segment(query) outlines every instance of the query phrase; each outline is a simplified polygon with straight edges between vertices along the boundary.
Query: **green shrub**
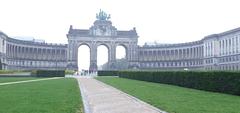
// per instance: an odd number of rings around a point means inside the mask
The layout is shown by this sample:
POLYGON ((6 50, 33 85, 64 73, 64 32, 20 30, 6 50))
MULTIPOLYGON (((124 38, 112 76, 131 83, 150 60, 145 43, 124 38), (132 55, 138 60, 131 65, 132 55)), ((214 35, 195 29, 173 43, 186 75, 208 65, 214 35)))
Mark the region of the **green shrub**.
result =
POLYGON ((118 71, 98 71, 98 76, 118 76, 118 71))
POLYGON ((0 70, 0 74, 11 74, 16 73, 27 72, 31 72, 27 70, 0 70))
POLYGON ((141 71, 133 72, 134 71, 129 72, 125 71, 126 72, 118 72, 119 77, 127 78, 132 79, 146 81, 160 83, 176 85, 180 86, 185 87, 203 90, 217 92, 225 93, 229 94, 240 95, 240 72, 227 72, 219 71, 213 72, 215 71, 209 72, 203 72, 175 71, 171 72, 167 71, 163 72, 164 71, 158 72, 139 72, 141 71))
POLYGON ((36 76, 37 72, 37 70, 32 70, 31 72, 31 76, 36 76))
POLYGON ((31 73, 32 76, 39 77, 64 77, 65 75, 65 70, 33 70, 31 73))
POLYGON ((66 74, 71 75, 72 75, 76 72, 73 70, 65 70, 65 74, 68 75, 66 74))
POLYGON ((0 74, 10 74, 15 72, 11 70, 0 70, 0 74))

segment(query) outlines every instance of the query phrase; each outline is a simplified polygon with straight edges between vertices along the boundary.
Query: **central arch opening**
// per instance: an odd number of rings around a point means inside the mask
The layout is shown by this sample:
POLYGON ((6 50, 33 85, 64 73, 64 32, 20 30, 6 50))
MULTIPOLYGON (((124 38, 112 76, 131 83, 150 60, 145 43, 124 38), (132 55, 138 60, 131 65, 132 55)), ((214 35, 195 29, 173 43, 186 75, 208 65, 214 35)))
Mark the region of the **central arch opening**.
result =
POLYGON ((84 70, 89 70, 90 62, 90 50, 89 46, 85 45, 80 45, 78 49, 78 69, 79 71, 84 70))
POLYGON ((108 61, 109 57, 108 59, 109 50, 106 45, 101 45, 97 47, 97 62, 98 70, 107 70, 108 66, 108 61))

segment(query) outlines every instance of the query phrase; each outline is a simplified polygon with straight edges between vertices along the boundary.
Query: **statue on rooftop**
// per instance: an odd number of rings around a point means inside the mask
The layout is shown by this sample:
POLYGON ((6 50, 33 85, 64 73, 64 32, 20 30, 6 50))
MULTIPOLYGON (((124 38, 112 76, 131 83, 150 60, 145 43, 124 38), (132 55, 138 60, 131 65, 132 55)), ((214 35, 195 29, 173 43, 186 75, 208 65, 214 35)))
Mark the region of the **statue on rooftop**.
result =
POLYGON ((100 12, 96 14, 96 18, 99 20, 108 20, 112 17, 110 16, 112 15, 108 14, 100 9, 100 12))

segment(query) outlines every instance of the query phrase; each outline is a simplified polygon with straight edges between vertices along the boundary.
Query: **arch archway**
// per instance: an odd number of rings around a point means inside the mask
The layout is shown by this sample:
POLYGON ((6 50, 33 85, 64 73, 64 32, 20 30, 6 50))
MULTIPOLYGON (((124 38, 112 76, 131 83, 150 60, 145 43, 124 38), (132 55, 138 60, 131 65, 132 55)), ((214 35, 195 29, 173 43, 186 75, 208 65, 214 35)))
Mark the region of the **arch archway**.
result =
POLYGON ((78 55, 77 53, 78 57, 78 70, 88 70, 90 66, 90 49, 89 45, 85 44, 80 44, 78 48, 78 55))
POLYGON ((104 44, 100 44, 99 46, 98 44, 97 51, 97 60, 98 70, 108 70, 109 55, 109 47, 108 46, 104 44))
POLYGON ((125 45, 121 44, 120 44, 116 46, 116 59, 124 59, 122 58, 126 59, 127 57, 127 47, 125 45))
POLYGON ((116 46, 116 64, 115 62, 116 66, 115 69, 117 70, 121 70, 128 69, 128 65, 127 54, 127 47, 124 45, 120 44, 116 46))
POLYGON ((97 49, 99 45, 105 45, 108 49, 108 65, 110 70, 114 70, 116 66, 116 47, 117 45, 121 45, 125 47, 125 55, 129 65, 134 65, 139 63, 137 61, 138 57, 137 53, 138 45, 137 47, 138 36, 135 28, 134 28, 130 30, 121 31, 123 30, 118 30, 113 26, 111 21, 107 20, 96 20, 93 25, 89 28, 91 29, 75 29, 71 26, 70 25, 69 31, 67 35, 68 41, 68 64, 67 68, 70 69, 75 69, 77 68, 77 64, 78 58, 76 52, 79 44, 85 43, 89 45, 90 51, 90 66, 89 70, 96 71, 97 69, 97 61, 98 63, 97 57, 97 53, 97 49))

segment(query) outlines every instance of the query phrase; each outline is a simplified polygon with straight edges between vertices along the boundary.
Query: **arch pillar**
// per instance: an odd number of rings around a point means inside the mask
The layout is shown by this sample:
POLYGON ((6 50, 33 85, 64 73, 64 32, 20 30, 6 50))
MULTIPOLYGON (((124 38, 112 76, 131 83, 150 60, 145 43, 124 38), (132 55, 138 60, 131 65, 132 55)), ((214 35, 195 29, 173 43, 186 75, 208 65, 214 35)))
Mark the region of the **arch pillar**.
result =
POLYGON ((77 58, 78 48, 77 50, 78 47, 75 43, 69 42, 68 47, 68 51, 67 49, 68 55, 68 62, 67 69, 72 70, 78 70, 77 58))
POLYGON ((116 45, 115 44, 111 44, 109 47, 108 54, 108 66, 109 70, 115 70, 116 68, 116 45))
POLYGON ((138 48, 137 43, 133 43, 129 45, 127 51, 128 56, 127 56, 129 64, 128 65, 129 68, 134 68, 132 69, 136 68, 139 68, 138 55, 137 53, 139 53, 138 50, 138 48))
POLYGON ((91 43, 90 48, 90 65, 89 70, 93 71, 97 71, 97 47, 95 43, 91 43))

